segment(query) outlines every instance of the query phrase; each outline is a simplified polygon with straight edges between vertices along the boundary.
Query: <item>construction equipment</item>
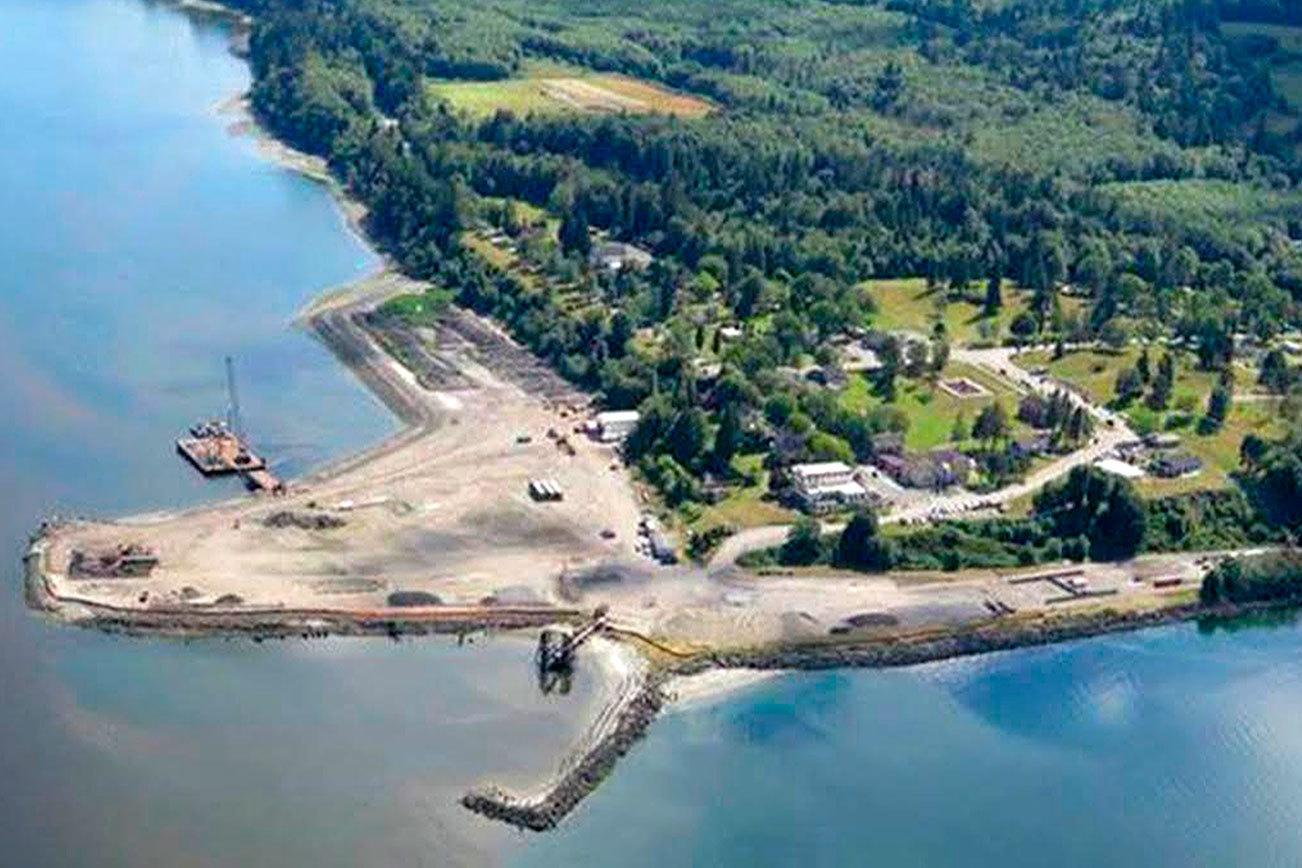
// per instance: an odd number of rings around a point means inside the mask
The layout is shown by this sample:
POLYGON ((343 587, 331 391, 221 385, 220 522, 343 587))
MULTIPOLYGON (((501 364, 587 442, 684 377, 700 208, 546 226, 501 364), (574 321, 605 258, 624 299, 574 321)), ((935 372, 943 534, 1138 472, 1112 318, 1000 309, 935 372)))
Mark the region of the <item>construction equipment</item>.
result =
POLYGON ((198 470, 207 477, 240 473, 249 489, 258 492, 283 492, 284 486, 278 478, 267 470, 267 463, 250 448, 243 434, 241 413, 232 356, 225 356, 227 403, 225 419, 214 419, 191 426, 188 437, 178 438, 175 448, 198 470))
POLYGON ((74 550, 71 554, 68 573, 75 578, 114 578, 145 577, 150 575, 159 562, 157 554, 151 549, 140 544, 128 543, 104 551, 92 552, 81 550, 74 550))
POLYGON ((607 626, 607 613, 604 607, 595 612, 591 620, 576 631, 560 628, 551 628, 543 630, 540 634, 536 657, 539 673, 567 672, 572 668, 574 655, 580 646, 607 626))
POLYGON ((228 354, 224 360, 226 374, 228 398, 227 415, 227 427, 239 439, 243 439, 241 427, 240 409, 234 369, 233 358, 228 354))

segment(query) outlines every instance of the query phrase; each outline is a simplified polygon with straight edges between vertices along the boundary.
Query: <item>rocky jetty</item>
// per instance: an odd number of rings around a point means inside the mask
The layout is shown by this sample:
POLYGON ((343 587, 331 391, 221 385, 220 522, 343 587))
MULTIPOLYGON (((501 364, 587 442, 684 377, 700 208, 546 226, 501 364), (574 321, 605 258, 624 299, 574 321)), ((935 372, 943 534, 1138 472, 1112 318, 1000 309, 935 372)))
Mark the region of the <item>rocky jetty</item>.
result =
POLYGON ((460 800, 463 806, 486 817, 508 823, 519 828, 537 831, 551 830, 566 816, 611 773, 619 759, 641 739, 664 705, 664 676, 654 676, 647 680, 639 691, 622 710, 615 727, 589 750, 540 797, 520 798, 495 787, 471 791, 460 800))

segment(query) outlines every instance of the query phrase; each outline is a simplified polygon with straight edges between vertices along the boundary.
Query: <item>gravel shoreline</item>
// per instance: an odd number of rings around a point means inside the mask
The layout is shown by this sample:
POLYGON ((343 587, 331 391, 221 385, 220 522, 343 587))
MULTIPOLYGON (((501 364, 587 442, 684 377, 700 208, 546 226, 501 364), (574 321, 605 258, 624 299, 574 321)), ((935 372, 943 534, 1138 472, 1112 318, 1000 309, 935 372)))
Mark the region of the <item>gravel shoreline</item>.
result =
POLYGON ((119 608, 68 598, 54 593, 47 578, 46 550, 44 542, 37 534, 24 558, 24 594, 28 607, 65 624, 122 635, 185 638, 216 637, 244 637, 256 641, 291 638, 322 638, 328 636, 412 636, 526 629, 580 620, 588 614, 582 610, 545 606, 434 606, 362 611, 342 609, 258 609, 214 608, 209 610, 156 608, 119 608))

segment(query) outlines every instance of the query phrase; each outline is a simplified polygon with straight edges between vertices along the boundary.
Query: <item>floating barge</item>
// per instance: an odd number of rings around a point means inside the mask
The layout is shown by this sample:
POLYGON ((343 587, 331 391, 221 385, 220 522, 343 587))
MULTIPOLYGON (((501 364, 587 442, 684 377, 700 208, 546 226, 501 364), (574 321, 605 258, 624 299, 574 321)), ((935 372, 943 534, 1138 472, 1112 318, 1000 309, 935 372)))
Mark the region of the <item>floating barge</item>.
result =
POLYGON ((281 481, 267 470, 266 462, 224 421, 214 420, 195 425, 190 429, 189 436, 176 440, 176 450, 205 477, 240 474, 250 490, 272 492, 284 490, 281 481))
POLYGON ((219 421, 209 421, 190 428, 190 436, 177 439, 176 448, 199 472, 206 476, 215 476, 256 471, 266 469, 265 461, 255 454, 249 447, 226 423, 219 421))

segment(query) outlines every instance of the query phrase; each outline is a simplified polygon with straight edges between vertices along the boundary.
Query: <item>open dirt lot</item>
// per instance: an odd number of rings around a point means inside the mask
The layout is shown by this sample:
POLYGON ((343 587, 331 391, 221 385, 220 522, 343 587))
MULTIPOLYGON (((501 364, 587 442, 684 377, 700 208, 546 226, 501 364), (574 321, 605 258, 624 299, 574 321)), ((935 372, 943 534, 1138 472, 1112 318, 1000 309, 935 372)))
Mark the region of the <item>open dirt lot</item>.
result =
POLYGON ((377 300, 354 292, 340 296, 336 307, 312 311, 322 332, 332 328, 331 345, 415 427, 392 442, 293 485, 287 495, 251 497, 175 515, 66 526, 49 536, 51 581, 57 593, 116 606, 205 606, 224 598, 222 606, 307 608, 383 606, 393 591, 424 591, 446 604, 475 604, 489 596, 519 604, 552 600, 558 573, 611 559, 635 557, 632 547, 639 511, 635 492, 612 450, 571 431, 580 418, 530 394, 484 367, 501 349, 466 326, 467 313, 459 314, 463 340, 447 352, 470 385, 457 390, 431 391, 417 388, 410 373, 382 354, 353 321, 358 309, 377 300), (129 541, 156 549, 160 564, 149 578, 74 580, 63 575, 74 548, 97 550, 129 541), (566 493, 562 502, 537 503, 527 493, 530 478, 555 479, 566 493), (272 514, 288 512, 301 519, 328 516, 337 527, 315 528, 311 520, 265 523, 272 514), (550 428, 567 436, 575 452, 569 456, 546 434, 550 428), (602 538, 605 528, 617 533, 614 539, 602 538))

